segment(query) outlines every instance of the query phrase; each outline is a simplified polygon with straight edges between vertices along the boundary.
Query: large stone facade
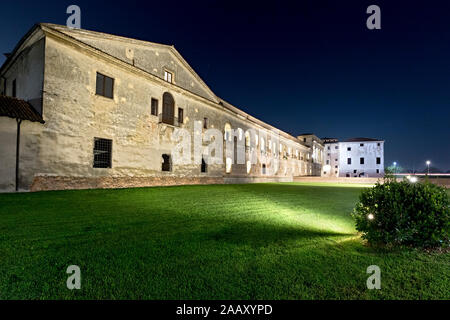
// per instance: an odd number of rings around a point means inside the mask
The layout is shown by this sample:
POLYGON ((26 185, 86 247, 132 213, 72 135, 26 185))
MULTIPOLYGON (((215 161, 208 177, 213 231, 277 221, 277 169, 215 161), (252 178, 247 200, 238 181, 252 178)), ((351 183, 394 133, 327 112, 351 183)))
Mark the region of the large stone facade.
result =
MULTIPOLYGON (((292 181, 294 176, 311 175, 321 175, 322 156, 317 154, 324 148, 319 142, 307 143, 265 123, 247 114, 216 96, 173 47, 83 30, 77 30, 51 24, 38 24, 22 40, 0 70, 0 93, 12 95, 12 84, 15 79, 15 91, 18 98, 30 101, 42 115, 45 124, 23 122, 22 127, 20 151, 20 190, 41 190, 79 188, 100 188, 183 184, 277 181, 292 181), (175 165, 167 172, 161 170, 162 155, 171 153, 176 144, 171 137, 177 127, 186 129, 193 135, 204 135, 206 129, 194 129, 194 121, 203 122, 207 117, 207 128, 214 128, 224 132, 225 128, 241 128, 244 132, 252 128, 259 133, 253 146, 258 160, 249 167, 246 162, 242 164, 233 163, 228 171, 225 164, 209 164, 206 172, 201 172, 201 165, 197 163, 175 165), (112 139, 111 168, 94 168, 94 138, 112 139), (175 118, 179 108, 183 108, 183 121, 173 125, 161 122, 161 111, 164 93, 169 93, 175 102, 175 118), (114 79, 113 99, 96 94, 97 72, 114 79), (158 100, 159 114, 151 115, 151 98, 158 100), (164 72, 169 72, 173 77, 172 82, 164 81, 164 72), (277 144, 271 140, 271 135, 277 135, 277 144)), ((15 120, 0 117, 0 132, 2 159, 0 175, 0 191, 9 191, 14 189, 15 137, 15 120)), ((244 136, 235 137, 235 142, 244 136)))

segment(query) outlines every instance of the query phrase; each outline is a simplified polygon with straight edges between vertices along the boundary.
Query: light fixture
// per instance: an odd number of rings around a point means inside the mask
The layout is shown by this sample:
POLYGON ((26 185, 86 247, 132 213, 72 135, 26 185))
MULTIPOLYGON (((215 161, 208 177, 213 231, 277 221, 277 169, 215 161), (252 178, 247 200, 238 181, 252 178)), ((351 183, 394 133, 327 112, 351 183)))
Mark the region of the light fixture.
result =
POLYGON ((374 215, 370 213, 370 215, 369 213, 367 217, 369 220, 373 220, 374 219, 374 215))

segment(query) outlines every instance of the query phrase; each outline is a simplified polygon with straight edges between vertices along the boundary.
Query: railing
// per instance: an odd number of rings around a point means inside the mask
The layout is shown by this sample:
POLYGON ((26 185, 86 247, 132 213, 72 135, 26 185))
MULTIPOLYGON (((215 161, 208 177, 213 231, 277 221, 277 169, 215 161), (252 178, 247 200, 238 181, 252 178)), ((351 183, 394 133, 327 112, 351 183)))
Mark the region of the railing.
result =
POLYGON ((178 118, 179 117, 171 117, 163 116, 163 114, 161 113, 158 115, 159 123, 163 123, 169 125, 177 127, 180 127, 181 123, 179 123, 178 118))

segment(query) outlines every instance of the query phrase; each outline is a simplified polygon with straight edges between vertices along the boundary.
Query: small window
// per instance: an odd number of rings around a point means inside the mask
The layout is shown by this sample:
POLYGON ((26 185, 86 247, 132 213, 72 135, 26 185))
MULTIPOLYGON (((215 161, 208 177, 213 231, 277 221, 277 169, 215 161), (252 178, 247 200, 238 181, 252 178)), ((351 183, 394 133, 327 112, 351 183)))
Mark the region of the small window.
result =
POLYGON ((328 146, 327 149, 330 150, 330 146, 328 146))
POLYGON ((338 146, 335 146, 335 149, 338 149, 338 146))
POLYGON ((184 110, 182 108, 178 108, 178 120, 179 124, 183 124, 184 122, 184 110))
POLYGON ((346 177, 350 177, 350 174, 348 173, 346 173, 346 177))
POLYGON ((303 138, 303 141, 306 142, 306 138, 303 138))
POLYGON ((377 143, 377 146, 381 146, 381 143, 377 143))
POLYGON ((351 158, 348 158, 347 160, 347 164, 349 164, 350 166, 351 162, 351 158))
POLYGON ((335 159, 335 161, 338 161, 338 159, 335 159))
POLYGON ((166 154, 163 154, 162 157, 163 160, 162 165, 162 171, 171 171, 171 159, 170 155, 166 154))
POLYGON ((381 159, 382 158, 378 157, 376 159, 376 164, 381 164, 381 159))
POLYGON ((337 172, 339 171, 335 171, 335 174, 339 173, 337 172))
POLYGON ((364 159, 362 156, 360 159, 360 164, 364 164, 364 159))
POLYGON ((16 97, 17 95, 16 79, 14 79, 12 83, 12 97, 16 97))
POLYGON ((327 156, 330 156, 330 153, 328 153, 327 156))
POLYGON ((151 98, 151 115, 157 116, 158 114, 158 100, 154 98, 151 98))
POLYGON ((347 151, 351 151, 351 147, 349 147, 348 146, 347 151))
POLYGON ((207 171, 207 164, 204 158, 202 158, 201 168, 201 172, 204 173, 208 172, 207 171))
POLYGON ((266 164, 262 164, 262 174, 266 174, 266 164))
POLYGON ((337 164, 336 166, 335 164, 335 168, 338 168, 337 164))
POLYGON ((113 97, 114 79, 97 72, 96 87, 96 94, 99 95, 112 99, 113 97))
POLYGON ((379 174, 380 172, 380 170, 378 169, 376 169, 376 173, 379 174))
POLYGON ((96 138, 94 138, 94 147, 93 151, 94 155, 94 160, 93 167, 96 168, 111 168, 112 143, 112 140, 108 139, 96 138))
POLYGON ((208 118, 205 117, 203 120, 203 128, 206 129, 208 128, 208 118))
POLYGON ((326 164, 328 165, 330 161, 328 160, 326 160, 326 164))
POLYGON ((168 82, 173 83, 173 73, 165 70, 164 73, 164 80, 168 82))
POLYGON ((357 170, 354 170, 353 173, 357 173, 357 170))
POLYGON ((363 147, 364 145, 364 143, 360 143, 360 146, 363 147))

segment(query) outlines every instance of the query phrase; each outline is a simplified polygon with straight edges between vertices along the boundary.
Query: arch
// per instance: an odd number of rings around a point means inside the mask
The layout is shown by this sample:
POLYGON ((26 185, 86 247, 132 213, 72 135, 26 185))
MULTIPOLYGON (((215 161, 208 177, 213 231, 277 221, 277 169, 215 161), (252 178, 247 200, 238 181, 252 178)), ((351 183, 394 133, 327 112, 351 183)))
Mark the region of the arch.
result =
POLYGON ((175 103, 173 96, 168 92, 165 92, 163 95, 162 111, 161 122, 172 125, 174 125, 174 121, 175 103))
POLYGON ((232 132, 231 131, 232 129, 230 124, 228 123, 226 123, 224 127, 224 140, 225 140, 231 141, 232 132))

